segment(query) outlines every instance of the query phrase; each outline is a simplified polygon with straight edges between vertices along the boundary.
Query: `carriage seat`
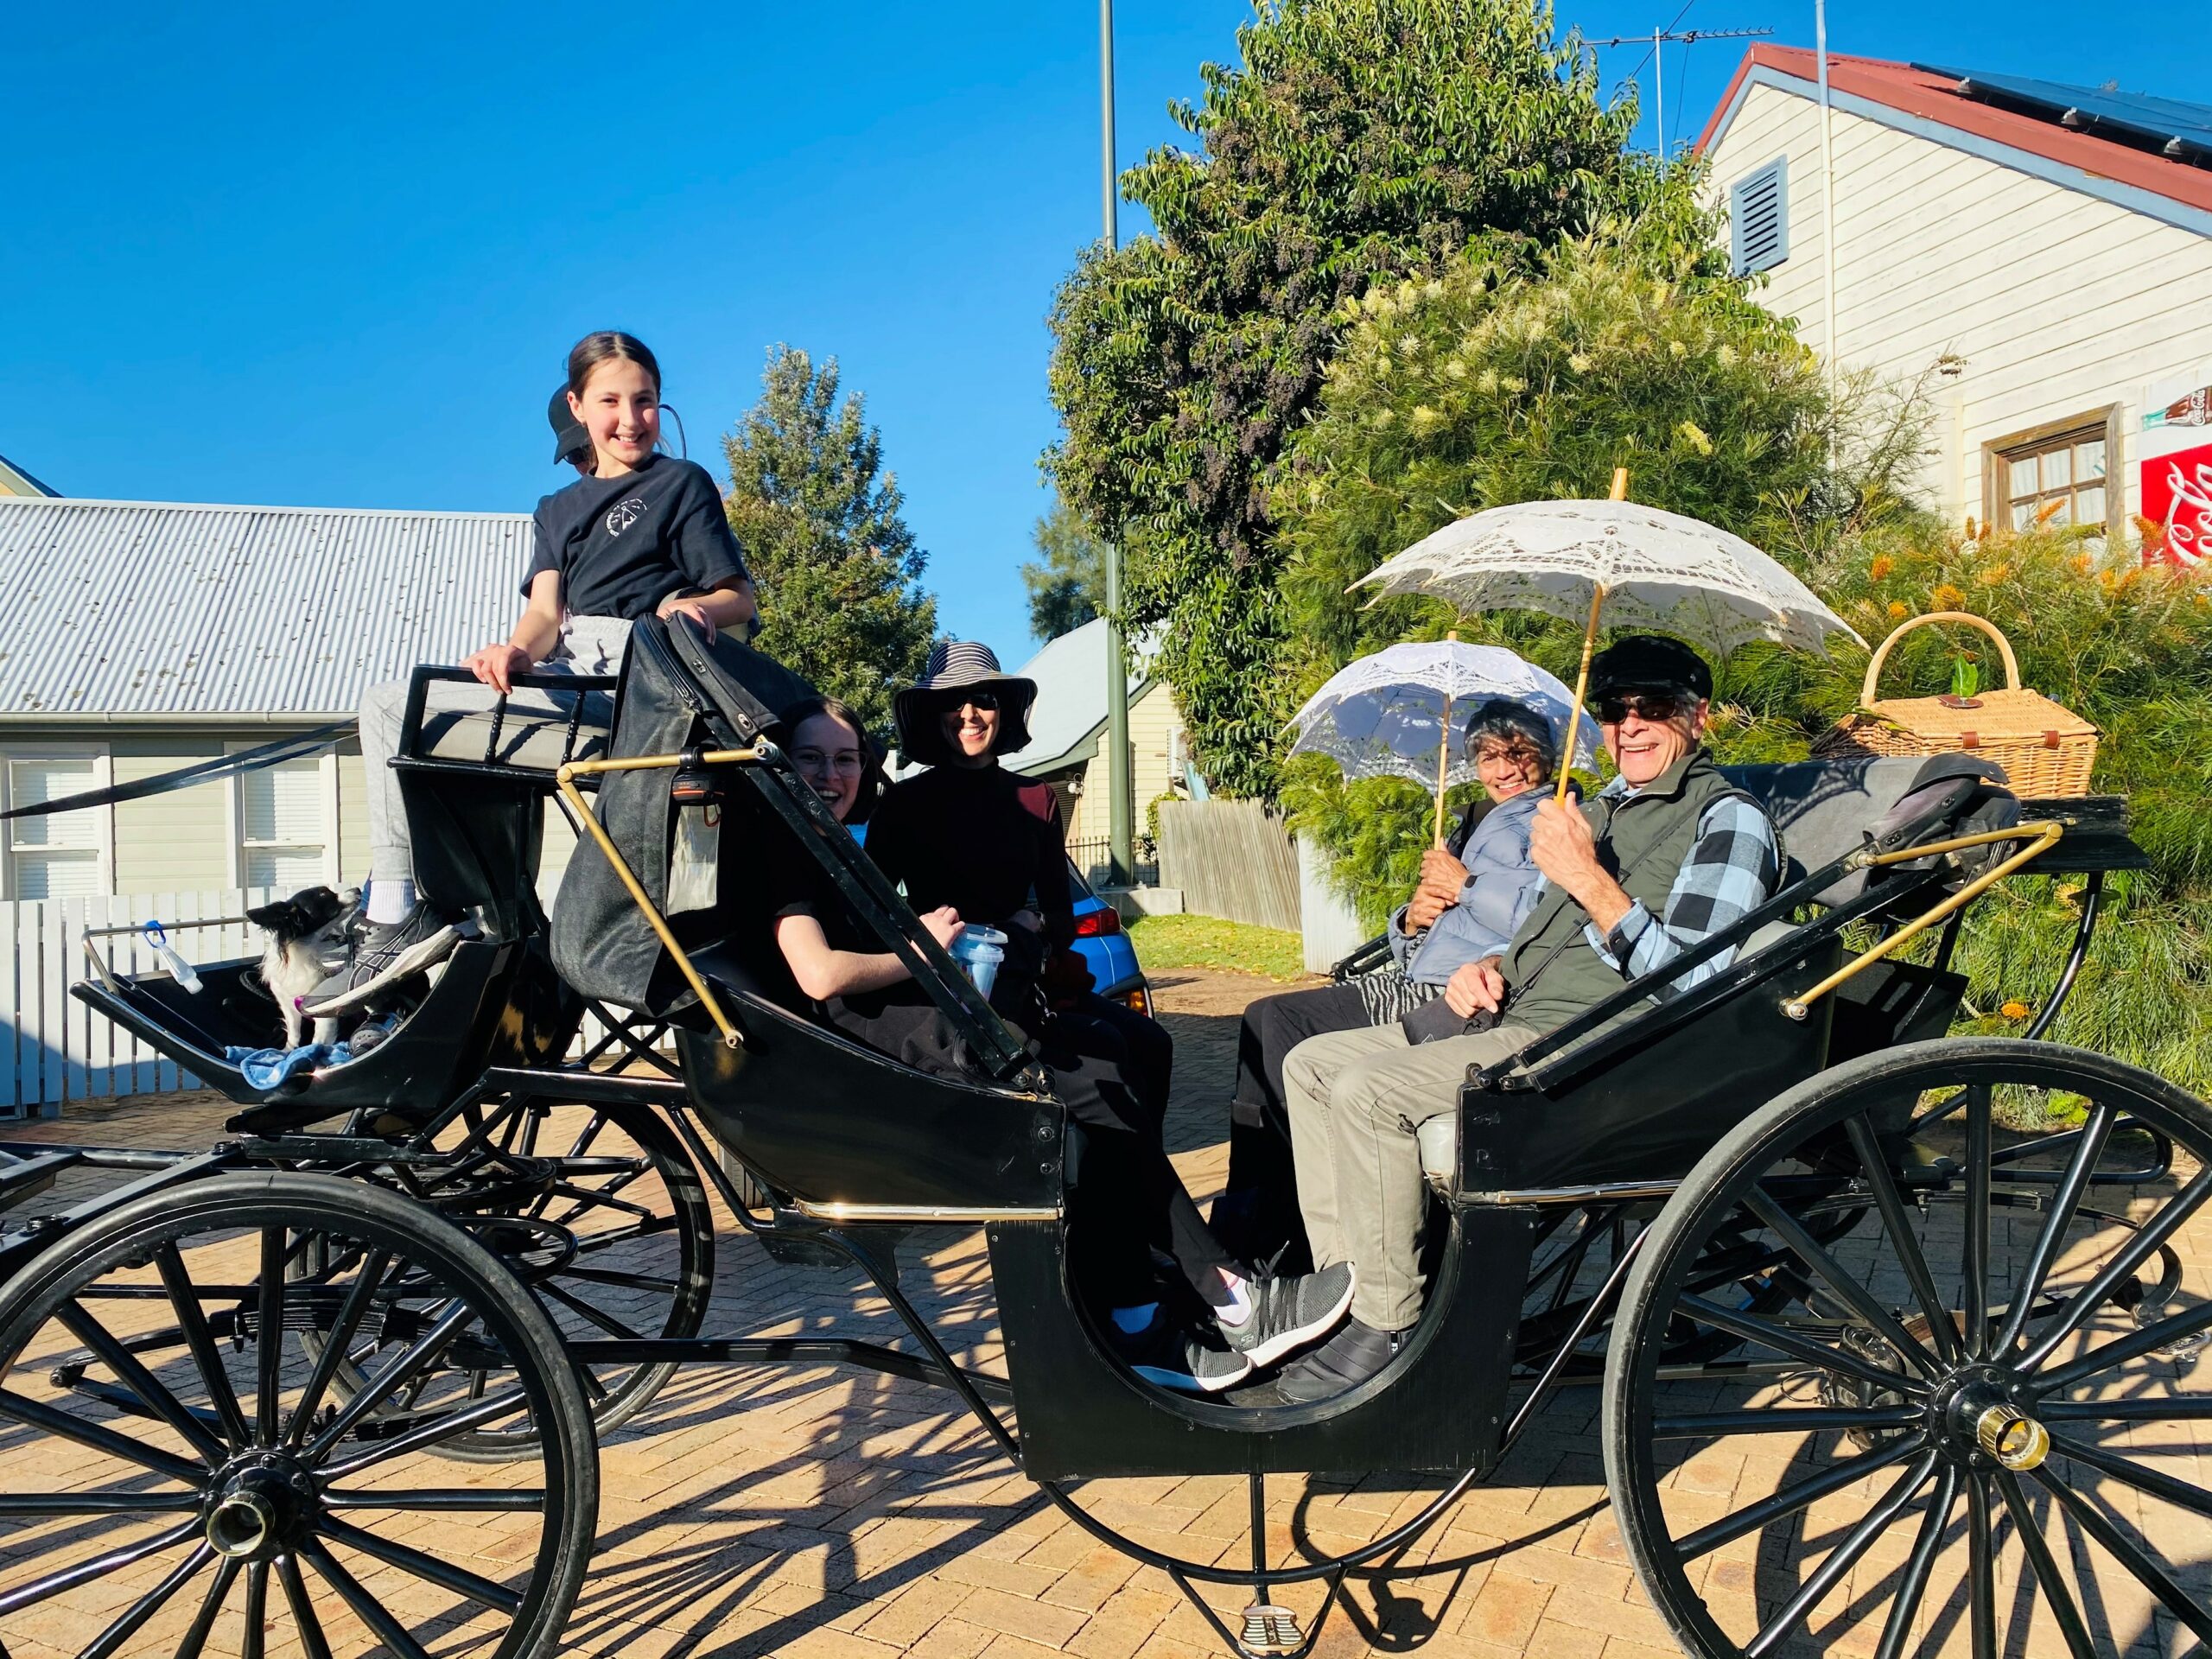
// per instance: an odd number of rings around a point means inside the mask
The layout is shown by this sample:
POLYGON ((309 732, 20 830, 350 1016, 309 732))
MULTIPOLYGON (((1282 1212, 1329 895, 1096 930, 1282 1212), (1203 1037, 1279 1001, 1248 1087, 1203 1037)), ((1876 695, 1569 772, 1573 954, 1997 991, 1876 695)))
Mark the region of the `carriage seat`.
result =
MULTIPOLYGON (((1577 1068, 1580 1044, 1540 1065, 1534 1090, 1484 1094, 1463 1090, 1462 1110, 1428 1120, 1419 1135, 1423 1171, 1449 1191, 1459 1181, 1461 1116, 1472 1109, 1484 1120, 1465 1185, 1474 1190, 1678 1178, 1732 1124, 1766 1099, 1844 1058, 1946 1031, 1965 985, 1961 976, 1892 960, 1876 964, 1815 1005, 1812 1020, 1792 1022, 1779 1011, 1784 998, 1826 976, 1842 958, 1838 938, 1811 937, 1802 952, 1789 948, 1797 926, 1773 920, 1751 936, 1738 958, 1770 952, 1770 970, 1696 1014, 1668 1019, 1661 1004, 1637 1016, 1653 1022, 1648 1041, 1577 1068)), ((2003 773, 1985 761, 1944 756, 1936 760, 1872 758, 1723 769, 1767 810, 1783 846, 1783 892, 1872 838, 1909 845, 2018 818, 2017 803, 2001 791, 2003 773)), ((1830 907, 1859 897, 1876 873, 1859 871, 1802 898, 1830 907)))
POLYGON ((613 698, 602 691, 583 692, 584 712, 573 750, 568 746, 569 695, 556 697, 559 709, 510 703, 498 721, 497 740, 494 743, 494 711, 490 709, 463 710, 429 709, 425 712, 414 754, 422 758, 479 763, 488 762, 551 772, 566 760, 588 760, 604 756, 614 710, 613 698))

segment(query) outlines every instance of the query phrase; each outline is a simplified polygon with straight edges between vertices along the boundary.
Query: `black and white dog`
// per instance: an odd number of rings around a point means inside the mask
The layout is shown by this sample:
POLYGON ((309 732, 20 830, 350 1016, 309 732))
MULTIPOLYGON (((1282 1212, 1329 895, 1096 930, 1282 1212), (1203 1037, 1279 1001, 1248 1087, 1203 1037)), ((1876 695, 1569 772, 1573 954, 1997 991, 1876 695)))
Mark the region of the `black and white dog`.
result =
MULTIPOLYGON (((299 1003, 346 962, 359 893, 355 888, 341 892, 321 886, 300 891, 289 899, 248 910, 246 918, 264 931, 265 942, 260 965, 261 978, 283 1013, 287 1049, 302 1046, 307 1021, 299 1003)), ((315 1041, 334 1042, 338 1021, 334 1019, 315 1021, 315 1041)))

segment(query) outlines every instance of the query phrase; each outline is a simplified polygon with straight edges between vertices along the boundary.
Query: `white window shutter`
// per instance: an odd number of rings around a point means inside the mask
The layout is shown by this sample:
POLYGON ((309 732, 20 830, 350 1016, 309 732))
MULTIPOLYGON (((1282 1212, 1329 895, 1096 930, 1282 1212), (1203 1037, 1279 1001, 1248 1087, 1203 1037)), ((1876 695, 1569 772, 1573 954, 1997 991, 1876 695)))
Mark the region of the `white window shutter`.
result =
MULTIPOLYGON (((91 756, 60 758, 26 758, 9 762, 9 798, 15 806, 41 804, 90 791, 99 786, 98 762, 91 756)), ((18 849, 39 847, 97 849, 99 827, 95 814, 80 810, 16 820, 10 824, 12 844, 18 849)))
POLYGON ((1787 157, 1779 157, 1738 180, 1730 190, 1731 269, 1737 276, 1748 276, 1777 267, 1789 257, 1787 157))
POLYGON ((321 764, 318 757, 309 757, 246 772, 241 778, 244 841, 249 845, 262 843, 321 846, 326 838, 321 764))

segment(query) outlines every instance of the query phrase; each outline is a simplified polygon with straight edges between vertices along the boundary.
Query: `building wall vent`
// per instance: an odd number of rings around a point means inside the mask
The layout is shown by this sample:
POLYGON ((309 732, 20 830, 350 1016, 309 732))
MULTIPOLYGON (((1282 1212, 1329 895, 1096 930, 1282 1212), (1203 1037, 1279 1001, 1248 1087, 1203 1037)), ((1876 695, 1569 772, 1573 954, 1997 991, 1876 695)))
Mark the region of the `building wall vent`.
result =
POLYGON ((1779 157, 1738 180, 1730 190, 1730 228, 1732 269, 1737 276, 1749 276, 1777 267, 1789 257, 1789 226, 1786 157, 1779 157))

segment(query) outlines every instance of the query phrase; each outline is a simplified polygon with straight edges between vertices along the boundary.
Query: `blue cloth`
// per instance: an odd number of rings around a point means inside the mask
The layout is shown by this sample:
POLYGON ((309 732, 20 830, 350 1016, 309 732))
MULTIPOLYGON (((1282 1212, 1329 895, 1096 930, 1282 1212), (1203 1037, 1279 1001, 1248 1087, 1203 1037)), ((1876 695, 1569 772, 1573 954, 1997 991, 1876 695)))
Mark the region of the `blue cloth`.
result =
POLYGON ((264 1091, 274 1090, 300 1071, 347 1064, 352 1058, 349 1046, 343 1041, 333 1044, 308 1044, 288 1051, 276 1048, 250 1049, 240 1046, 226 1046, 223 1057, 238 1068, 249 1084, 264 1091))
POLYGON ((1502 953, 1534 906, 1541 879, 1529 855, 1530 835, 1536 810, 1550 791, 1539 786, 1494 806, 1478 823, 1458 854, 1470 874, 1455 903, 1421 934, 1409 938, 1402 929, 1403 906, 1391 917, 1386 935, 1393 957, 1414 983, 1444 986, 1460 966, 1502 953))

